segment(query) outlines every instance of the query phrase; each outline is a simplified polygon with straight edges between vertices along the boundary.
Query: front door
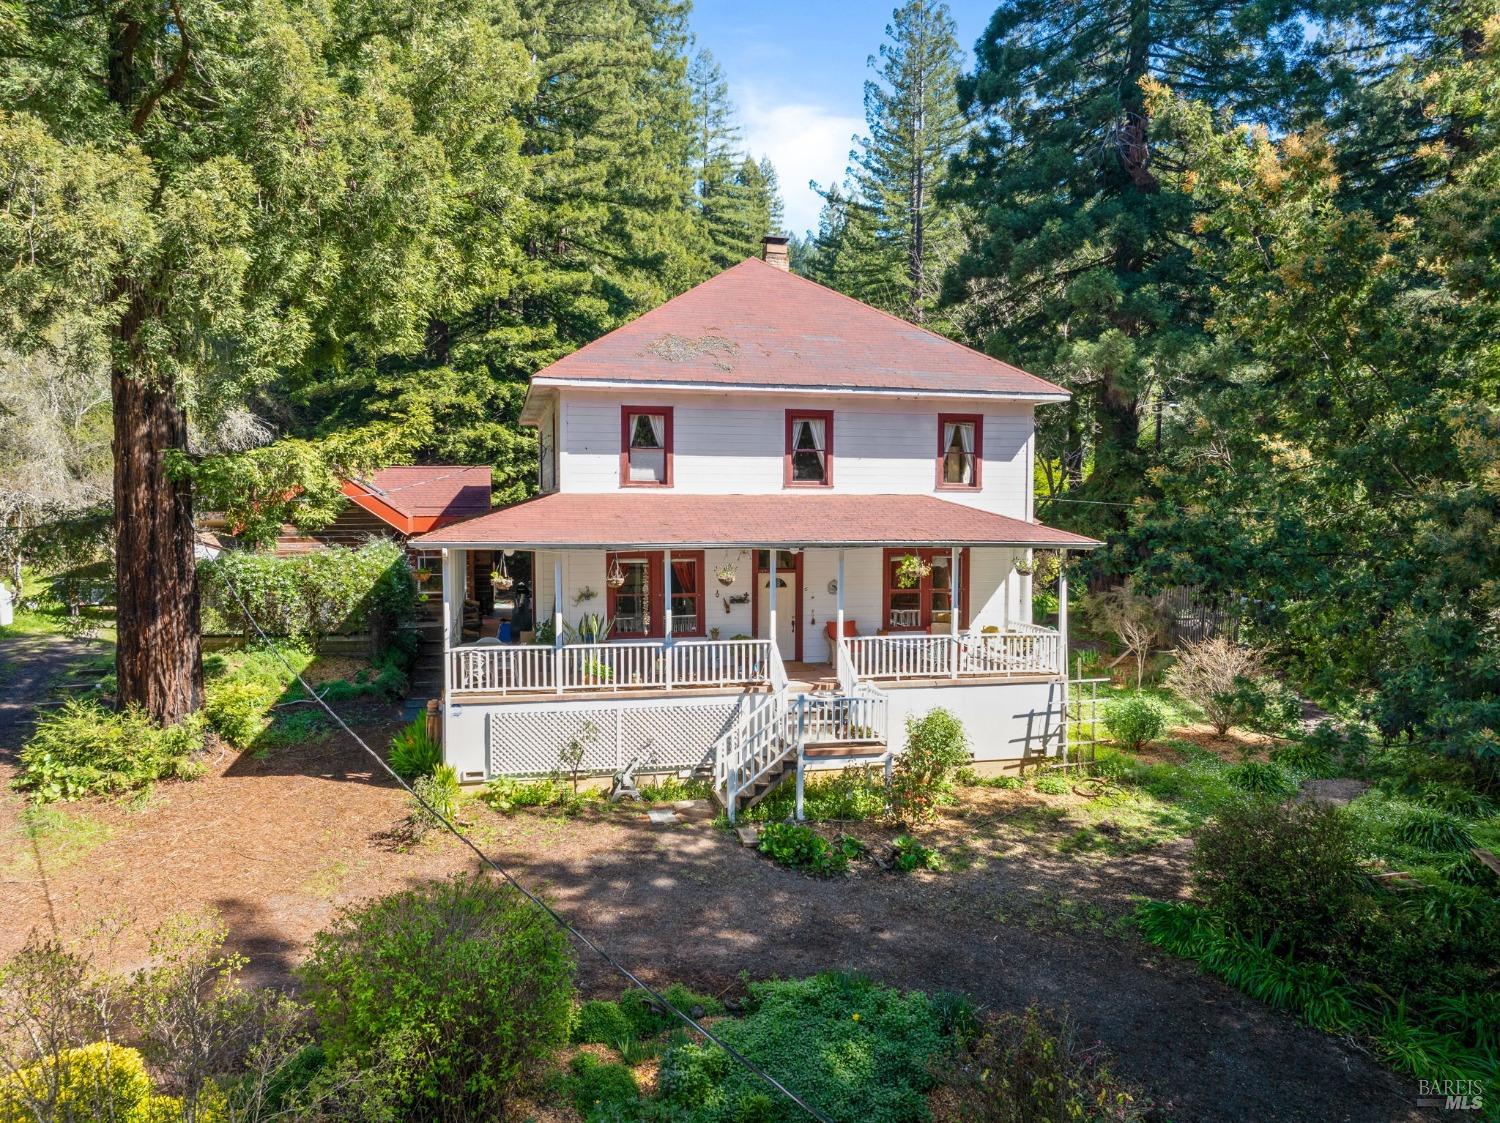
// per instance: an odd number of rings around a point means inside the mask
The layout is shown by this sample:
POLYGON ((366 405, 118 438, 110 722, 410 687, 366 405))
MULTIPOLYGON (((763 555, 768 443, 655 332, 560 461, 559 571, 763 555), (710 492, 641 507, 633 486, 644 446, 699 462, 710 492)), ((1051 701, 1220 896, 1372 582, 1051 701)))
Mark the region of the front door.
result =
MULTIPOLYGON (((776 612, 776 643, 784 659, 801 660, 798 609, 801 599, 801 555, 795 555, 788 551, 779 551, 777 562, 776 588, 773 593, 776 612)), ((770 585, 769 558, 767 551, 756 551, 756 601, 755 636, 766 637, 771 633, 769 621, 773 595, 770 585)))

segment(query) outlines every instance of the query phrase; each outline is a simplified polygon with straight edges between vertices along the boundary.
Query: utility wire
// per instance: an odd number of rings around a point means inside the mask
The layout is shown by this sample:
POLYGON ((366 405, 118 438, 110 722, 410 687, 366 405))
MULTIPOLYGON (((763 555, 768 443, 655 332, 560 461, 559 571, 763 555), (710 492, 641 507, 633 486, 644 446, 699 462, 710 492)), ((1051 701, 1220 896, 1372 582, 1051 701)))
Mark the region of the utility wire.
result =
POLYGON ((500 875, 568 934, 595 953, 633 985, 643 991, 659 1006, 711 1042, 757 1077, 820 1123, 835 1123, 828 1115, 808 1103, 738 1050, 669 1001, 625 966, 608 951, 585 934, 524 885, 505 868, 492 859, 463 833, 446 815, 442 814, 391 768, 384 758, 370 747, 303 679, 251 614, 232 577, 225 571, 220 574, 243 614, 277 659, 299 684, 367 754, 437 821, 487 866, 500 875))

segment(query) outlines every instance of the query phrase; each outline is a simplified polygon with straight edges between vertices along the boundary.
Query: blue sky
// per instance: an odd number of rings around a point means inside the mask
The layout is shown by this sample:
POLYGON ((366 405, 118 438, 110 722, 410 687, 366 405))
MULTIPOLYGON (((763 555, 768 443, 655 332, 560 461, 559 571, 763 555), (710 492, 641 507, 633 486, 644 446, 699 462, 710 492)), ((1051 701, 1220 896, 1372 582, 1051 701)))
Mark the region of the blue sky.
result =
MULTIPOLYGON (((824 185, 841 180, 854 134, 864 132, 863 83, 870 74, 866 59, 877 52, 896 2, 886 0, 695 0, 692 25, 700 46, 710 50, 721 64, 738 110, 746 146, 755 157, 769 156, 776 166, 786 204, 787 226, 796 232, 815 227, 820 200, 806 185, 810 178, 824 185)), ((960 43, 968 51, 995 9, 995 0, 948 0, 960 43)))

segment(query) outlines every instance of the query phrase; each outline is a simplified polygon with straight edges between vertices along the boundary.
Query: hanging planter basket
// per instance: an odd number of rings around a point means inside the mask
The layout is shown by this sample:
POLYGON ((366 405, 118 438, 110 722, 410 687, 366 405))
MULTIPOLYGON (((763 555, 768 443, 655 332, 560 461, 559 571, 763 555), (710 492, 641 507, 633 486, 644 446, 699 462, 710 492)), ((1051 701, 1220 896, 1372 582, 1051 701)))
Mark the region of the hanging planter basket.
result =
POLYGON ((625 584, 626 576, 619 564, 617 559, 606 574, 606 583, 609 588, 614 589, 619 589, 625 584))
POLYGON ((720 566, 716 571, 716 577, 720 585, 728 588, 734 584, 736 577, 736 570, 732 565, 720 566))
POLYGON ((514 581, 508 574, 501 570, 495 570, 490 574, 492 586, 495 590, 503 592, 508 591, 514 586, 514 581))
POLYGON ((901 558, 897 573, 897 586, 903 588, 913 588, 930 575, 932 571, 931 563, 914 554, 907 554, 901 558))
POLYGON ((1017 561, 1014 566, 1014 571, 1021 576, 1030 576, 1034 574, 1035 570, 1035 563, 1026 561, 1017 561))

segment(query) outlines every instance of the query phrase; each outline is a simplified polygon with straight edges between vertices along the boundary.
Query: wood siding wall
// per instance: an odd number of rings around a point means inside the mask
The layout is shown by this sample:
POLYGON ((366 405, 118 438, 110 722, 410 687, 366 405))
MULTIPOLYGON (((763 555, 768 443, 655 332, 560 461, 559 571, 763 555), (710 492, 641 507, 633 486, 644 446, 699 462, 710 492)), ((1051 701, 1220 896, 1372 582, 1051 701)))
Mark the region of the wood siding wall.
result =
POLYGON ((785 415, 788 408, 834 409, 834 491, 848 493, 925 493, 1018 518, 1031 517, 1032 406, 958 400, 929 400, 769 394, 571 390, 561 394, 558 483, 562 491, 594 493, 620 488, 620 403, 672 405, 674 412, 674 492, 721 494, 778 494, 784 490, 785 415), (982 488, 971 492, 935 487, 939 414, 957 411, 984 415, 982 488))

